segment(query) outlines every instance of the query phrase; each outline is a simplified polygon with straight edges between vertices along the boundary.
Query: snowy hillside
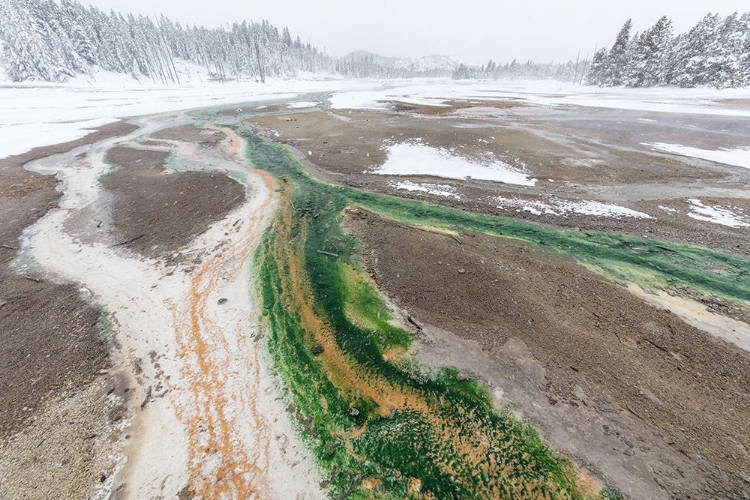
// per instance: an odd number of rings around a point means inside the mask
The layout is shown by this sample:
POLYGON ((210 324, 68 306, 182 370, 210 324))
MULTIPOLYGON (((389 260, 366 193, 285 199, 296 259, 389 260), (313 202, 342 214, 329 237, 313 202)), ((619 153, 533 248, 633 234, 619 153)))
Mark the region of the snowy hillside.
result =
POLYGON ((333 61, 308 44, 303 44, 299 37, 293 38, 286 27, 282 31, 268 22, 235 22, 230 29, 221 28, 185 27, 163 16, 156 19, 113 12, 107 14, 94 7, 86 7, 72 0, 64 0, 59 4, 51 0, 3 0, 0 5, 0 64, 9 79, 15 82, 26 81, 64 82, 81 74, 88 74, 100 70, 130 75, 137 80, 175 84, 181 83, 175 61, 182 60, 205 68, 210 77, 217 80, 252 78, 264 81, 266 77, 293 77, 297 71, 324 72, 333 69, 333 61))
POLYGON ((427 72, 442 71, 450 73, 460 66, 461 62, 454 58, 443 55, 437 55, 425 56, 417 58, 393 57, 389 57, 362 50, 350 52, 341 59, 345 60, 360 61, 360 62, 368 60, 377 65, 403 70, 418 72, 427 72))

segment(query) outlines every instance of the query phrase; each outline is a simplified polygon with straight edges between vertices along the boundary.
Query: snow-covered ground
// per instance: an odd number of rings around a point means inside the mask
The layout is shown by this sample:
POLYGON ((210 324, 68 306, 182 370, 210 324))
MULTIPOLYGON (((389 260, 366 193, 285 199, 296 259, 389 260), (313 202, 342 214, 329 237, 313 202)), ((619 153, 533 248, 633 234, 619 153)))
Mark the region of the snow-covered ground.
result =
POLYGON ((524 211, 536 215, 548 214, 546 215, 564 216, 569 213, 573 213, 601 217, 609 217, 618 218, 625 217, 645 219, 653 218, 647 214, 623 207, 618 205, 608 204, 590 200, 575 201, 558 199, 551 199, 547 201, 534 201, 515 198, 498 197, 495 198, 498 208, 515 208, 519 212, 524 211))
POLYGON ((315 101, 302 101, 300 102, 293 102, 288 104, 288 108, 293 109, 311 108, 319 105, 322 103, 315 101))
POLYGON ((709 150, 675 144, 658 143, 644 144, 657 150, 678 155, 698 158, 729 165, 738 166, 750 169, 750 138, 748 138, 748 147, 744 148, 731 149, 709 150))
POLYGON ((699 199, 690 199, 691 207, 692 212, 687 215, 694 219, 727 226, 734 228, 745 227, 750 227, 750 217, 741 214, 742 209, 736 207, 712 206, 703 204, 699 199))
POLYGON ((0 158, 23 153, 33 148, 70 141, 83 137, 91 130, 121 118, 227 104, 272 100, 290 100, 309 92, 326 92, 341 89, 346 83, 341 80, 309 80, 271 81, 263 85, 252 81, 220 83, 194 79, 182 85, 157 85, 150 83, 141 84, 126 76, 102 73, 96 81, 82 77, 65 85, 41 84, 0 84, 0 158))
POLYGON ((486 180, 518 185, 531 186, 535 185, 537 179, 530 179, 527 174, 495 158, 488 158, 485 162, 456 155, 444 148, 434 148, 416 140, 387 145, 388 157, 385 163, 371 172, 376 174, 401 176, 412 175, 432 176, 455 179, 467 179, 486 180))
POLYGON ((337 109, 355 108, 362 109, 375 109, 388 107, 386 102, 390 101, 437 106, 454 99, 484 101, 513 99, 530 104, 551 106, 570 105, 659 112, 737 116, 750 116, 750 106, 723 105, 719 100, 728 99, 750 99, 750 89, 723 89, 705 88, 683 89, 670 87, 638 89, 626 88, 600 88, 553 81, 485 81, 433 79, 422 79, 409 81, 389 82, 380 88, 372 88, 336 94, 332 100, 332 108, 337 109))
MULTIPOLYGON (((266 85, 252 81, 211 82, 196 68, 185 68, 181 73, 182 85, 161 85, 150 82, 139 82, 123 75, 97 73, 96 78, 82 76, 66 84, 20 84, 0 83, 0 158, 22 153, 36 147, 74 140, 85 135, 89 130, 121 118, 218 105, 270 100, 292 100, 311 92, 331 93, 331 104, 334 109, 381 109, 387 107, 385 100, 439 106, 452 99, 487 101, 512 99, 534 105, 574 105, 648 111, 743 116, 750 116, 750 106, 738 106, 720 102, 724 99, 750 99, 750 89, 678 89, 672 88, 638 89, 582 87, 560 82, 456 81, 448 79, 378 80, 346 80, 305 75, 305 79, 269 81, 266 85)), ((314 105, 312 101, 294 103, 292 107, 314 105)))
POLYGON ((404 181, 391 184, 398 190, 403 190, 411 192, 419 192, 431 194, 439 196, 460 199, 460 195, 457 194, 452 186, 441 184, 420 183, 416 183, 409 181, 404 181))

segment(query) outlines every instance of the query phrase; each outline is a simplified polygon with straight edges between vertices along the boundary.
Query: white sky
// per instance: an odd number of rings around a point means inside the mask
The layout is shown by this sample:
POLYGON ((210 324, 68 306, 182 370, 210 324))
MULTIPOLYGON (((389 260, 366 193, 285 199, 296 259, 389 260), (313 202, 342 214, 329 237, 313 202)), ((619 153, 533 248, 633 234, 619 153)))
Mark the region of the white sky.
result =
POLYGON ((611 45, 621 25, 629 18, 633 18, 635 32, 647 29, 662 15, 669 15, 678 31, 686 31, 710 11, 725 15, 750 11, 748 0, 715 0, 708 2, 693 0, 633 0, 610 3, 605 0, 260 0, 103 0, 81 0, 99 8, 153 15, 155 11, 182 22, 213 27, 234 21, 267 19, 280 28, 287 26, 296 35, 331 54, 341 56, 353 50, 367 50, 384 55, 411 56, 442 54, 479 64, 491 58, 500 62, 531 59, 542 61, 575 59, 580 48, 583 57, 597 46, 611 45))

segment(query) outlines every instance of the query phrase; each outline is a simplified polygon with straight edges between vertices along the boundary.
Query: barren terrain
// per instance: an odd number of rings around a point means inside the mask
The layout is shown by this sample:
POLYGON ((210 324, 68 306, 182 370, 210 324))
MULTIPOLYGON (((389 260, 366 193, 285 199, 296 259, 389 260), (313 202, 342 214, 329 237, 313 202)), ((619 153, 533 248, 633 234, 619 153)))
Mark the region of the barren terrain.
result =
POLYGON ((745 229, 739 230, 689 217, 692 199, 697 198, 718 205, 727 205, 750 215, 750 169, 656 152, 642 143, 660 142, 699 143, 707 149, 739 147, 750 133, 750 119, 572 107, 547 107, 501 100, 488 103, 461 104, 453 108, 410 105, 407 110, 396 104, 393 111, 330 110, 258 117, 248 121, 264 130, 271 138, 294 148, 313 174, 321 179, 497 215, 507 215, 562 226, 650 235, 655 238, 718 247, 734 253, 750 253, 745 229), (535 187, 471 180, 459 180, 425 176, 409 176, 408 181, 445 185, 457 196, 399 189, 395 185, 408 179, 372 173, 386 161, 388 144, 418 140, 428 146, 479 160, 489 154, 537 179, 535 187), (551 214, 532 202, 550 204, 550 199, 571 201, 592 200, 614 204, 650 215, 651 219, 591 216, 579 213, 551 214), (497 197, 527 202, 505 203, 497 197))
MULTIPOLYGON (((654 282, 635 274, 618 274, 552 247, 457 227, 435 227, 391 213, 378 213, 348 201, 329 214, 330 207, 354 193, 421 201, 465 212, 530 222, 551 231, 635 236, 663 253, 695 244, 695 256, 709 248, 741 270, 750 253, 750 168, 667 152, 656 144, 687 145, 707 151, 747 149, 750 118, 690 111, 666 112, 552 103, 501 94, 492 99, 485 88, 481 96, 446 98, 439 103, 405 97, 377 103, 380 109, 347 109, 325 92, 197 110, 135 118, 108 125, 78 141, 39 149, 0 161, 0 377, 0 497, 17 498, 273 498, 324 498, 339 474, 320 465, 339 452, 358 460, 357 437, 415 408, 446 430, 452 421, 427 400, 374 373, 333 334, 332 306, 356 317, 352 324, 407 329, 415 339, 377 354, 374 364, 413 360, 425 369, 458 368, 458 384, 470 378, 489 391, 495 409, 537 429, 548 452, 571 459, 578 494, 593 496, 605 485, 627 498, 748 498, 750 491, 750 304, 689 283, 654 282), (288 348, 325 373, 312 389, 343 383, 343 398, 355 398, 342 415, 357 427, 333 427, 334 445, 316 448, 317 425, 327 420, 327 395, 314 419, 297 405, 296 392, 314 372, 295 380, 273 351, 274 321, 288 313, 305 340, 288 348), (345 288, 345 300, 363 302, 332 305, 313 292, 317 273, 341 265, 345 274, 325 286, 345 288), (354 276, 375 284, 396 321, 386 325, 376 299, 350 296, 354 276), (271 244, 280 275, 278 310, 268 307, 270 276, 261 274, 271 244), (346 236, 326 236, 319 247, 305 247, 311 240, 340 223, 346 236), (305 189, 317 189, 330 200, 299 205, 305 189), (299 165, 320 184, 305 184, 292 168, 299 165), (251 146, 263 144, 263 156, 248 154, 251 146), (368 415, 361 395, 378 408, 368 415), (288 160, 280 143, 300 162, 288 160)), ((379 496, 389 481, 354 470, 347 488, 379 496)), ((429 478, 404 474, 394 464, 395 477, 408 477, 410 495, 430 497, 429 478)), ((477 464, 492 462, 444 430, 477 464)), ((742 101, 731 101, 720 109, 744 109, 742 101)), ((532 486, 547 488, 544 477, 532 486)))
POLYGON ((416 350, 430 365, 459 366, 500 393, 502 402, 520 410, 552 445, 618 484, 634 483, 623 491, 635 498, 656 497, 660 487, 674 496, 729 496, 742 489, 748 463, 750 357, 745 351, 709 336, 666 311, 642 303, 625 288, 607 281, 570 260, 513 240, 469 234, 459 243, 449 236, 406 227, 359 210, 350 214, 351 227, 367 247, 367 262, 377 282, 394 302, 425 326, 416 350), (448 332, 460 339, 454 347, 448 332))
MULTIPOLYGON (((750 333, 747 323, 731 323, 739 342, 727 344, 723 319, 714 330, 695 320, 706 308, 694 301, 674 314, 664 309, 668 304, 649 293, 634 295, 627 288, 592 273, 569 259, 527 244, 470 233, 457 238, 414 228, 356 209, 347 216, 349 230, 362 240, 366 264, 378 285, 407 317, 422 324, 416 356, 431 365, 459 367, 488 384, 502 402, 539 428, 545 440, 633 498, 742 498, 750 475, 748 389, 750 361, 745 341, 750 333)), ((746 119, 572 107, 552 108, 503 100, 492 102, 449 102, 447 107, 392 103, 388 111, 332 110, 257 117, 248 121, 269 137, 292 147, 310 174, 321 180, 494 215, 509 216, 568 228, 625 233, 669 241, 708 246, 743 255, 750 253, 748 228, 727 226, 691 217, 692 199, 699 198, 702 204, 731 207, 740 215, 750 212, 750 171, 744 168, 655 152, 647 142, 694 144, 706 149, 744 147, 750 124, 746 119), (421 175, 401 177, 376 173, 389 157, 389 145, 414 142, 470 158, 496 157, 537 179, 535 187, 421 175), (560 214, 542 208, 552 200, 592 200, 637 211, 646 217, 609 216, 571 212, 560 214), (501 207, 497 197, 521 201, 501 207)), ((722 306, 700 296, 710 309, 747 321, 747 305, 722 306)))

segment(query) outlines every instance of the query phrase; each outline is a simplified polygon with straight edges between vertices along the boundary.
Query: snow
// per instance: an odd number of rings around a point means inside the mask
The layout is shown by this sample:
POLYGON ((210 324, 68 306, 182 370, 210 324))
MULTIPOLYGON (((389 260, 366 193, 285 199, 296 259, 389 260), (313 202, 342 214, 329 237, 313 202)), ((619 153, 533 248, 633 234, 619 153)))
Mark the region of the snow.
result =
POLYGON ((320 102, 307 101, 303 101, 301 102, 292 102, 287 104, 288 108, 295 109, 306 108, 310 108, 315 107, 321 104, 320 102))
POLYGON ((325 92, 345 86, 342 80, 292 81, 278 80, 263 84, 252 82, 230 82, 225 84, 210 82, 196 82, 194 78, 189 84, 171 86, 140 84, 128 76, 111 73, 98 73, 96 81, 82 77, 65 85, 45 84, 0 84, 0 158, 21 154, 35 148, 75 140, 84 136, 92 129, 123 118, 206 107, 272 100, 289 100, 310 92, 325 92))
POLYGON ((398 88, 393 91, 383 90, 372 90, 347 92, 334 94, 330 99, 332 109, 369 109, 373 110, 384 109, 389 109, 388 102, 393 101, 409 104, 445 107, 444 103, 445 99, 437 98, 427 98, 418 96, 414 96, 404 92, 404 88, 398 88))
MULTIPOLYGON (((692 212, 687 215, 692 218, 697 220, 704 221, 727 226, 734 228, 745 227, 750 227, 750 217, 738 214, 728 208, 719 206, 709 206, 705 205, 698 199, 689 199, 692 212)), ((742 209, 734 208, 738 211, 742 211, 742 209)))
POLYGON ((703 159, 719 163, 747 168, 750 168, 750 147, 746 148, 737 148, 735 149, 723 148, 719 150, 709 150, 675 144, 657 143, 644 143, 643 145, 649 146, 657 150, 678 155, 703 159))
POLYGON ((528 175, 501 161, 494 159, 482 162, 477 160, 455 155, 443 148, 434 148, 415 140, 387 145, 388 157, 385 163, 371 172, 376 174, 401 176, 414 175, 432 176, 455 179, 472 179, 485 180, 527 186, 534 186, 537 179, 530 179, 528 175))
POLYGON ((678 210, 668 207, 660 205, 659 204, 658 208, 669 213, 678 213, 678 210))
MULTIPOLYGON (((750 116, 750 108, 723 106, 719 98, 750 98, 750 89, 676 89, 670 88, 648 89, 605 89, 575 86, 558 82, 453 81, 449 79, 377 80, 347 80, 306 75, 306 80, 270 80, 266 85, 248 80, 223 83, 207 81, 204 69, 178 61, 182 85, 156 85, 149 81, 137 81, 126 75, 99 71, 92 76, 80 76, 65 85, 30 83, 18 84, 0 83, 0 158, 25 152, 33 148, 82 138, 90 129, 120 118, 212 106, 238 104, 247 102, 292 100, 310 92, 331 93, 330 101, 333 109, 386 109, 389 101, 434 106, 445 106, 445 102, 453 99, 486 102, 511 99, 527 105, 573 105, 645 110, 652 112, 696 113, 750 116)), ((718 154, 726 161, 742 162, 742 166, 750 166, 750 153, 746 150, 708 152, 718 154)), ((290 109, 320 105, 311 101, 290 103, 290 109)))
POLYGON ((451 72, 457 68, 463 63, 470 64, 452 57, 443 55, 434 55, 424 56, 416 58, 384 56, 370 52, 361 50, 357 50, 350 53, 343 57, 344 60, 364 61, 365 59, 369 59, 376 65, 404 70, 427 72, 425 71, 434 71, 451 72))
POLYGON ((574 213, 599 217, 610 217, 617 218, 626 217, 642 219, 651 219, 652 217, 647 214, 613 204, 607 204, 590 200, 583 200, 577 201, 557 199, 550 199, 546 201, 527 200, 516 198, 495 197, 498 208, 515 208, 519 212, 524 211, 537 215, 548 214, 546 215, 564 216, 569 213, 574 213))
POLYGON ((401 69, 406 69, 418 71, 432 71, 436 70, 445 71, 454 71, 462 62, 452 57, 441 55, 431 55, 417 58, 398 58, 393 67, 401 69))
POLYGON ((750 88, 731 89, 699 88, 686 89, 670 87, 638 89, 617 87, 613 88, 590 87, 552 81, 498 81, 454 80, 434 78, 408 80, 381 82, 371 82, 370 88, 353 91, 336 92, 331 99, 333 109, 382 109, 386 107, 383 101, 394 101, 430 105, 439 105, 449 100, 487 101, 514 100, 521 104, 547 106, 576 106, 670 113, 701 114, 750 117, 750 107, 724 106, 721 100, 750 98, 750 88))
POLYGON ((115 118, 98 118, 94 119, 71 122, 45 123, 34 123, 0 124, 0 159, 9 156, 23 153, 40 145, 55 144, 79 139, 98 127, 117 121, 115 118))
POLYGON ((412 192, 422 192, 439 196, 447 197, 451 197, 456 199, 460 199, 460 197, 452 186, 441 184, 415 183, 407 181, 392 184, 397 190, 404 190, 412 192))

